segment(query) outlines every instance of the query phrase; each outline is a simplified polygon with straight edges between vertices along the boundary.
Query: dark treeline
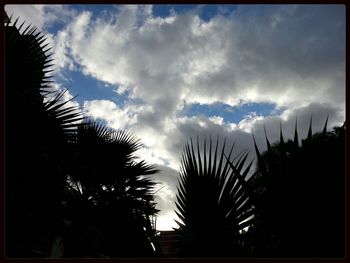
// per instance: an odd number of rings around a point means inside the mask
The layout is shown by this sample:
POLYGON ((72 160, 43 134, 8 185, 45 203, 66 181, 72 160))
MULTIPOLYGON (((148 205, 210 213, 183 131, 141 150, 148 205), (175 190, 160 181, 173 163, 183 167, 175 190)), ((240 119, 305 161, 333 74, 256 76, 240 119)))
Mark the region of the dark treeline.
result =
MULTIPOLYGON (((154 166, 136 158, 135 152, 142 147, 142 143, 127 131, 113 131, 102 125, 84 117, 80 109, 63 100, 65 91, 56 91, 49 76, 51 56, 43 35, 30 26, 11 24, 9 20, 5 24, 5 252, 7 257, 29 258, 64 257, 68 258, 85 257, 161 257, 162 253, 155 225, 157 213, 154 198, 156 182, 149 177, 158 171, 154 166)), ((308 136, 299 143, 297 127, 293 140, 285 141, 281 132, 280 140, 272 146, 266 136, 267 151, 261 153, 255 143, 257 167, 252 170, 253 162, 247 163, 247 154, 236 155, 233 145, 219 146, 218 141, 188 142, 183 152, 176 204, 176 212, 180 219, 176 231, 178 239, 174 245, 179 257, 344 257, 345 250, 345 124, 327 132, 327 120, 322 132, 313 134, 311 120, 308 136)))

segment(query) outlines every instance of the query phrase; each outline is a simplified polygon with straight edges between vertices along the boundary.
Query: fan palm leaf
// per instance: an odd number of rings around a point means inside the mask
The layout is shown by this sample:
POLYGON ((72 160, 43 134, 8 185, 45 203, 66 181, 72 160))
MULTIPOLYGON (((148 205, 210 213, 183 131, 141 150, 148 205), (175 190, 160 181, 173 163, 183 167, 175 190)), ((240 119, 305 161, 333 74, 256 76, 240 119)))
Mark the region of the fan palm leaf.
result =
POLYGON ((180 177, 176 202, 176 213, 181 221, 177 221, 179 228, 174 230, 180 235, 179 244, 182 256, 199 257, 215 257, 242 256, 244 250, 242 230, 252 224, 254 216, 254 207, 251 202, 246 184, 245 185, 250 165, 243 170, 247 157, 246 153, 231 160, 234 145, 230 148, 227 157, 225 154, 225 140, 220 152, 218 140, 214 146, 210 137, 208 150, 206 140, 204 143, 204 148, 202 153, 197 139, 197 147, 195 147, 192 141, 186 145, 182 157, 181 164, 180 177))
MULTIPOLYGON (((154 166, 148 164, 142 160, 137 162, 135 152, 142 147, 141 142, 128 132, 122 130, 114 131, 99 123, 86 119, 78 128, 72 144, 72 150, 70 175, 75 185, 79 185, 79 191, 75 191, 80 197, 79 202, 89 204, 83 212, 71 214, 73 222, 79 225, 81 230, 67 240, 69 248, 65 256, 74 257, 102 255, 111 257, 140 256, 155 256, 151 244, 155 238, 155 230, 151 224, 152 217, 156 215, 158 211, 155 207, 154 196, 154 188, 156 184, 149 176, 157 172, 154 166), (76 251, 77 242, 71 240, 78 240, 82 230, 89 232, 87 225, 92 226, 101 233, 101 237, 95 237, 102 246, 89 243, 90 250, 85 250, 79 247, 76 251), (81 213, 87 216, 80 217, 81 213)), ((91 236, 96 235, 91 232, 91 236)))

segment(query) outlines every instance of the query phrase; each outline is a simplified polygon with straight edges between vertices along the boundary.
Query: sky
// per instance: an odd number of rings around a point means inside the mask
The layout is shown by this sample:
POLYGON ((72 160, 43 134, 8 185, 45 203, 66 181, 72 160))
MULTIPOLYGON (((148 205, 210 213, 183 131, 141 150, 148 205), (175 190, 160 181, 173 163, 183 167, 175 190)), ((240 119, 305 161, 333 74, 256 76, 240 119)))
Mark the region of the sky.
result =
POLYGON ((70 103, 81 107, 89 117, 104 122, 110 128, 128 130, 143 142, 144 146, 137 154, 141 158, 157 166, 160 171, 154 178, 159 183, 156 197, 159 213, 157 224, 159 231, 176 227, 174 210, 182 149, 191 138, 202 140, 211 136, 235 144, 236 154, 246 150, 251 153, 250 158, 254 158, 252 131, 261 151, 266 150, 264 128, 271 143, 278 139, 281 125, 286 138, 293 138, 295 121, 297 120, 300 139, 306 137, 311 116, 313 132, 321 131, 328 115, 328 128, 345 122, 345 5, 119 5, 6 5, 5 9, 8 14, 37 26, 47 37, 52 48, 55 65, 53 74, 56 89, 68 89, 65 100, 77 95, 70 103))

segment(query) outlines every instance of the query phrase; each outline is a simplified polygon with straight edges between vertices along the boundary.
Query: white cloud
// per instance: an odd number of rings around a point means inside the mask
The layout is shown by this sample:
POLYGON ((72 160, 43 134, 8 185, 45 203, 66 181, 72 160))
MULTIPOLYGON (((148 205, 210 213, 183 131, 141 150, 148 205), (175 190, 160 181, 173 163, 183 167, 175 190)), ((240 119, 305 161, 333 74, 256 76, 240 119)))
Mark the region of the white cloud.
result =
POLYGON ((117 13, 111 13, 109 17, 94 19, 89 11, 80 13, 66 29, 70 38, 67 42, 75 61, 83 66, 85 74, 89 74, 96 78, 109 83, 122 85, 132 92, 133 97, 142 98, 145 102, 168 107, 164 113, 170 114, 177 109, 177 105, 184 99, 188 102, 211 103, 218 101, 235 104, 240 100, 256 102, 271 102, 283 106, 304 105, 314 101, 342 103, 345 80, 345 46, 344 11, 341 6, 277 6, 260 7, 242 6, 230 17, 218 16, 207 22, 201 20, 195 12, 176 15, 166 18, 153 17, 150 10, 136 6, 122 6, 117 13))
POLYGON ((263 116, 258 116, 256 112, 252 112, 248 114, 244 116, 244 117, 238 124, 239 129, 240 129, 246 132, 247 133, 251 133, 253 130, 254 124, 258 121, 263 119, 263 116))
POLYGON ((137 122, 137 117, 140 111, 150 110, 150 107, 142 106, 128 105, 122 108, 121 108, 116 104, 112 101, 106 100, 93 100, 91 101, 85 101, 83 106, 85 111, 87 115, 92 117, 96 119, 101 119, 107 121, 107 125, 114 129, 126 129, 128 128, 137 122))
MULTIPOLYGON (((165 107, 163 114, 172 114, 184 98, 188 102, 211 103, 219 101, 235 105, 238 101, 265 102, 276 103, 280 106, 304 106, 315 101, 327 103, 343 103, 345 80, 345 10, 342 5, 277 5, 257 6, 247 5, 239 6, 231 16, 217 16, 206 22, 200 19, 196 12, 173 14, 167 18, 153 17, 151 6, 120 6, 103 17, 95 17, 91 12, 85 11, 76 14, 56 36, 55 43, 58 63, 60 67, 73 65, 71 59, 82 66, 84 73, 114 85, 121 85, 132 92, 132 96, 153 104, 165 107)), ((15 9, 36 19, 40 27, 58 17, 67 7, 34 6, 25 6, 15 9), (38 12, 37 16, 32 15, 34 11, 38 12)))
POLYGON ((159 156, 159 154, 152 149, 149 149, 148 147, 144 147, 140 149, 139 149, 137 153, 137 154, 140 158, 148 163, 152 164, 161 165, 166 165, 166 160, 165 160, 159 156))
POLYGON ((209 121, 210 119, 214 124, 219 125, 223 125, 224 123, 224 119, 222 117, 218 116, 211 116, 213 117, 209 117, 209 121))
POLYGON ((176 226, 174 219, 178 219, 174 211, 175 209, 175 204, 176 194, 175 189, 177 185, 178 175, 178 171, 162 165, 157 165, 160 172, 154 175, 153 174, 154 180, 160 182, 160 183, 156 189, 156 195, 155 193, 157 204, 156 208, 160 210, 157 217, 157 230, 168 230, 176 226))
POLYGON ((54 63, 57 70, 55 74, 59 74, 61 69, 66 68, 70 70, 74 70, 75 68, 73 60, 70 58, 68 48, 69 44, 67 39, 69 38, 69 37, 66 31, 59 31, 56 35, 51 37, 53 45, 53 53, 54 63))

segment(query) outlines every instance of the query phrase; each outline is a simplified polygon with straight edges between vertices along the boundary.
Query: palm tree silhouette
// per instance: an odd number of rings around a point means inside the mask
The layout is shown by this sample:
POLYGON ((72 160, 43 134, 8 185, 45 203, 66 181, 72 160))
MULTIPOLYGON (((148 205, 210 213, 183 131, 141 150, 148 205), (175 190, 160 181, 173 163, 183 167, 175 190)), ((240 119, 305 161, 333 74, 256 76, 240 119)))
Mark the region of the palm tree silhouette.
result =
POLYGON ((148 257, 155 256, 157 251, 152 248, 152 243, 156 248, 156 234, 155 229, 151 222, 156 213, 153 191, 156 183, 148 177, 157 171, 154 166, 148 165, 143 161, 136 161, 135 152, 143 145, 126 131, 112 131, 100 124, 89 121, 80 126, 77 131, 76 139, 72 144, 69 180, 69 194, 67 198, 67 216, 71 222, 71 226, 67 228, 68 235, 64 238, 66 257, 95 257, 99 256, 118 257, 148 257), (92 238, 82 239, 83 231, 92 238))
POLYGON ((158 171, 152 166, 148 165, 143 161, 137 161, 134 153, 141 147, 141 143, 128 133, 122 131, 114 132, 101 125, 86 120, 78 107, 67 107, 67 101, 63 101, 64 92, 56 91, 51 84, 50 67, 51 55, 44 49, 47 45, 43 36, 34 27, 28 26, 21 32, 24 22, 17 28, 18 19, 11 25, 11 17, 5 25, 5 136, 6 140, 5 151, 5 220, 6 230, 5 235, 6 257, 48 257, 52 256, 81 257, 92 257, 155 256, 158 250, 156 233, 151 221, 157 212, 153 198, 153 189, 156 183, 148 177, 158 171))
POLYGON ((250 195, 251 191, 247 184, 247 176, 252 163, 248 164, 243 170, 248 154, 237 156, 231 161, 233 145, 226 157, 225 153, 225 141, 220 151, 218 142, 213 146, 210 138, 208 153, 206 142, 204 140, 204 155, 202 155, 200 149, 198 141, 196 151, 192 142, 186 145, 182 158, 181 166, 180 179, 178 189, 176 205, 177 209, 176 213, 182 222, 177 222, 179 228, 174 230, 179 234, 179 256, 190 257, 235 257, 246 256, 249 251, 248 240, 244 230, 253 224, 255 211, 254 209, 253 200, 250 195))
POLYGON ((50 79, 49 72, 51 57, 46 46, 44 37, 38 33, 34 27, 28 26, 21 32, 24 23, 17 29, 16 25, 18 18, 12 25, 9 19, 5 26, 5 160, 6 166, 5 175, 6 243, 6 255, 19 257, 34 256, 50 256, 52 241, 57 233, 59 226, 59 214, 60 198, 63 194, 65 179, 62 169, 64 152, 71 129, 82 117, 77 108, 67 106, 61 101, 62 93, 55 92, 50 85, 50 79), (52 100, 44 101, 44 94, 51 94, 52 100))
POLYGON ((262 189, 256 202, 257 220, 254 231, 257 255, 263 256, 292 257, 344 257, 345 210, 345 124, 341 127, 336 127, 333 132, 326 132, 327 120, 322 133, 312 134, 312 124, 311 120, 307 138, 299 146, 297 126, 295 130, 294 140, 285 142, 281 131, 280 142, 271 146, 266 136, 268 150, 261 155, 255 143, 258 162, 258 174, 256 178, 254 187, 262 189))

